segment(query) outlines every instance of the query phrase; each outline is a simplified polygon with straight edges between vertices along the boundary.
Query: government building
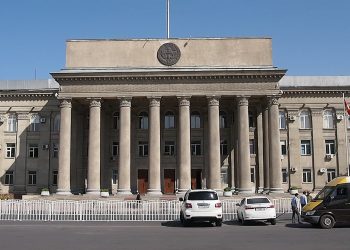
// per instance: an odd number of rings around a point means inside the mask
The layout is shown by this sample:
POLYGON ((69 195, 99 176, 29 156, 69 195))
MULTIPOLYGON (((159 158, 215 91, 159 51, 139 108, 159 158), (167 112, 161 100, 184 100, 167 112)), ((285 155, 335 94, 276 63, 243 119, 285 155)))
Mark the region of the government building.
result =
POLYGON ((82 194, 99 195, 101 189, 108 189, 111 194, 124 195, 139 193, 154 196, 187 192, 190 188, 210 188, 221 192, 226 186, 239 193, 283 193, 294 187, 304 190, 317 191, 334 177, 349 174, 348 154, 350 121, 344 109, 343 95, 350 100, 350 77, 300 76, 285 76, 287 70, 272 64, 272 38, 192 38, 188 39, 85 40, 68 40, 66 44, 66 64, 64 68, 51 73, 53 80, 0 81, 0 193, 35 194, 46 188, 58 195, 82 194))

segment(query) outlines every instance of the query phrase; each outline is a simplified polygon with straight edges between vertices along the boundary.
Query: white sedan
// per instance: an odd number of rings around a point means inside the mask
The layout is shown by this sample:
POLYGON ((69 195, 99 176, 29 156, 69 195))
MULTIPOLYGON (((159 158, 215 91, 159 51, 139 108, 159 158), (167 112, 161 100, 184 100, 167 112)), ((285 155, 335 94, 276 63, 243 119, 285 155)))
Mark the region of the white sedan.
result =
POLYGON ((274 225, 276 224, 276 211, 274 205, 267 197, 263 196, 254 196, 250 197, 242 198, 241 202, 236 204, 237 206, 237 215, 238 221, 242 223, 243 224, 247 221, 267 221, 274 225))

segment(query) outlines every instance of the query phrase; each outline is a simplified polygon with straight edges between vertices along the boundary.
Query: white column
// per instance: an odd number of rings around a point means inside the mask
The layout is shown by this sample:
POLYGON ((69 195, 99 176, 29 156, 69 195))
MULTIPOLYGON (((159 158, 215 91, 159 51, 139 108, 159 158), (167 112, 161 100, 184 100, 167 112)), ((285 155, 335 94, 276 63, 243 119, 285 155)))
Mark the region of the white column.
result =
POLYGON ((118 187, 117 192, 121 195, 127 195, 131 194, 130 181, 130 165, 131 157, 130 153, 131 147, 130 139, 131 133, 131 98, 120 98, 120 117, 119 140, 119 160, 118 183, 118 187))
POLYGON ((178 132, 179 144, 179 151, 178 149, 179 155, 179 190, 178 188, 179 193, 184 193, 191 188, 191 160, 190 137, 190 102, 189 97, 178 97, 179 103, 179 128, 178 132))
POLYGON ((160 97, 149 97, 149 122, 150 120, 149 134, 149 187, 146 194, 153 195, 162 195, 161 189, 161 185, 160 178, 161 180, 160 171, 160 97))
POLYGON ((262 111, 261 106, 258 106, 257 109, 257 140, 258 150, 257 154, 258 158, 258 185, 258 193, 262 193, 264 190, 263 191, 264 183, 264 163, 263 150, 264 146, 263 139, 263 122, 262 111))
POLYGON ((221 168, 220 145, 220 138, 219 115, 219 97, 211 96, 213 97, 208 97, 208 113, 209 135, 209 143, 208 147, 209 151, 209 188, 217 191, 222 194, 221 181, 221 168))
POLYGON ((100 132, 101 103, 100 99, 91 99, 90 102, 89 130, 89 134, 88 157, 88 163, 87 186, 87 194, 100 195, 100 166, 101 168, 100 159, 100 132))
POLYGON ((71 195, 70 180, 70 165, 71 143, 71 113, 72 105, 70 99, 62 99, 60 105, 60 123, 59 146, 59 155, 58 178, 58 182, 56 194, 60 195, 71 195))
POLYGON ((269 170, 270 166, 269 161, 269 112, 268 105, 265 105, 263 111, 263 141, 264 145, 263 148, 263 152, 264 158, 263 156, 264 163, 264 167, 263 171, 264 177, 264 193, 268 193, 270 188, 270 180, 269 182, 270 177, 269 170))

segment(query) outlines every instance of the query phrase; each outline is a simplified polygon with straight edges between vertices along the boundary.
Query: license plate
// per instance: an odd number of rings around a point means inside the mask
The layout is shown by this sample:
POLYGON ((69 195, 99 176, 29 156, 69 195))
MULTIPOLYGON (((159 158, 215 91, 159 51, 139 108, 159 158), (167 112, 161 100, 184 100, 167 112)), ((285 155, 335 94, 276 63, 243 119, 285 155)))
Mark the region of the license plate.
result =
POLYGON ((207 203, 198 203, 198 208, 209 208, 209 204, 207 203))
POLYGON ((267 208, 255 208, 256 211, 263 211, 267 208))

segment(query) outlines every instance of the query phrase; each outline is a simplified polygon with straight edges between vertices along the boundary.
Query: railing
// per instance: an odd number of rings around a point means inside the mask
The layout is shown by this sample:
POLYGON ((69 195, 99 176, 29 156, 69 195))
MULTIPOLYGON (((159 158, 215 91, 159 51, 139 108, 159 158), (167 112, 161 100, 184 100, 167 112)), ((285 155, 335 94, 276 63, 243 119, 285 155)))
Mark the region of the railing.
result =
MULTIPOLYGON (((56 201, 42 200, 2 200, 0 203, 0 220, 25 221, 23 220, 32 221, 174 221, 179 220, 181 202, 176 200, 172 201, 120 201, 112 200, 104 201, 98 200, 78 201, 60 200, 56 201)), ((236 219, 236 204, 240 200, 226 200, 222 201, 223 209, 223 220, 228 221, 236 219)), ((290 199, 274 199, 273 202, 275 205, 277 214, 286 213, 291 213, 290 199)))

